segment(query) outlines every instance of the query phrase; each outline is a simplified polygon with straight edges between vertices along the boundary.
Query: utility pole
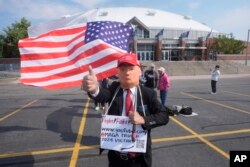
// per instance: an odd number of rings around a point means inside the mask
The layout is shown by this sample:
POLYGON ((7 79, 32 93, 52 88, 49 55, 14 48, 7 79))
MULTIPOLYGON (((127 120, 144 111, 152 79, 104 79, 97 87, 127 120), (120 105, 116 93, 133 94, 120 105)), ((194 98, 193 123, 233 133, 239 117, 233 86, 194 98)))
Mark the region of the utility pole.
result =
POLYGON ((247 67, 248 63, 248 47, 249 39, 249 35, 250 29, 248 29, 247 41, 246 48, 246 53, 245 64, 247 67))
POLYGON ((4 34, 5 32, 1 30, 0 30, 2 33, 0 35, 1 36, 0 41, 0 47, 1 45, 0 52, 0 58, 4 57, 3 56, 3 49, 4 39, 3 41, 4 34))

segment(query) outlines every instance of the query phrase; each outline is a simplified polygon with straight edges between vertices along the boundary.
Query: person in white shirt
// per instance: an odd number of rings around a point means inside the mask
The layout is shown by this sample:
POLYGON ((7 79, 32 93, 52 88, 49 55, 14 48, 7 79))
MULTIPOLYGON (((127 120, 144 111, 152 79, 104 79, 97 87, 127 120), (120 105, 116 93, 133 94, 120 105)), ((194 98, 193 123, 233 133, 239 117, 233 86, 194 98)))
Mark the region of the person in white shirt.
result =
POLYGON ((214 70, 213 71, 211 70, 210 69, 211 73, 211 87, 212 91, 211 94, 216 94, 217 89, 216 86, 218 79, 220 75, 220 69, 219 71, 220 66, 218 65, 216 65, 214 70))

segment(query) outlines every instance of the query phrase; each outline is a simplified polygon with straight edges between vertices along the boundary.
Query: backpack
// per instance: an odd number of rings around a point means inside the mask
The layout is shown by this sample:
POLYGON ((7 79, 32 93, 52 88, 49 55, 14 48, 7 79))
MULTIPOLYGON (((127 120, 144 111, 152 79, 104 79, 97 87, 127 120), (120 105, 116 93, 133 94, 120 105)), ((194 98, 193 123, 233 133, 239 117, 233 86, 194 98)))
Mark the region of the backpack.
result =
POLYGON ((189 106, 185 106, 183 105, 179 112, 180 114, 187 115, 192 115, 192 108, 189 106))
POLYGON ((192 115, 192 108, 190 106, 182 105, 183 106, 179 105, 175 105, 171 106, 168 106, 169 111, 168 112, 170 116, 179 115, 177 114, 188 115, 192 115))

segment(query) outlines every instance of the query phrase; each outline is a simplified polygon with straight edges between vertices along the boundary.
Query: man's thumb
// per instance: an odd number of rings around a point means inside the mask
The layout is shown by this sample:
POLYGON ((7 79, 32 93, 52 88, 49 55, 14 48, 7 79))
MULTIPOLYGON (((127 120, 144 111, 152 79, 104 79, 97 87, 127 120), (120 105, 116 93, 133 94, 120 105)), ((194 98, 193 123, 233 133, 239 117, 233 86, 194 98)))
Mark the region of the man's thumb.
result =
POLYGON ((93 72, 92 66, 90 66, 88 67, 89 75, 93 76, 94 74, 95 76, 94 70, 93 72))

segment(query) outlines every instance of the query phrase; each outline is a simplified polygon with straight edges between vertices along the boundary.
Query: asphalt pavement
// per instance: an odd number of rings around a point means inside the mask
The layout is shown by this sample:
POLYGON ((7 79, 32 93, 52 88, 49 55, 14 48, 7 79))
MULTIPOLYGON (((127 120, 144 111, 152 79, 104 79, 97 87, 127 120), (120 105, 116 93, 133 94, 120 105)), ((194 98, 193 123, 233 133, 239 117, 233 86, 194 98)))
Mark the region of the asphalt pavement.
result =
MULTIPOLYGON (((18 77, 10 80, 1 78, 0 83, 0 166, 37 167, 71 166, 84 167, 103 167, 108 166, 107 155, 107 151, 104 151, 102 155, 99 155, 99 144, 100 122, 102 111, 95 111, 93 101, 88 99, 85 93, 81 92, 80 88, 74 88, 52 91, 45 90, 40 88, 18 84, 18 77)), ((218 83, 218 92, 214 96, 210 92, 210 76, 206 75, 202 76, 181 76, 171 77, 171 87, 168 93, 168 98, 167 105, 186 105, 191 106, 196 116, 189 117, 180 115, 171 118, 169 123, 165 126, 159 127, 152 130, 152 141, 153 167, 229 167, 229 151, 238 150, 250 150, 250 74, 242 75, 222 75, 218 83)))

